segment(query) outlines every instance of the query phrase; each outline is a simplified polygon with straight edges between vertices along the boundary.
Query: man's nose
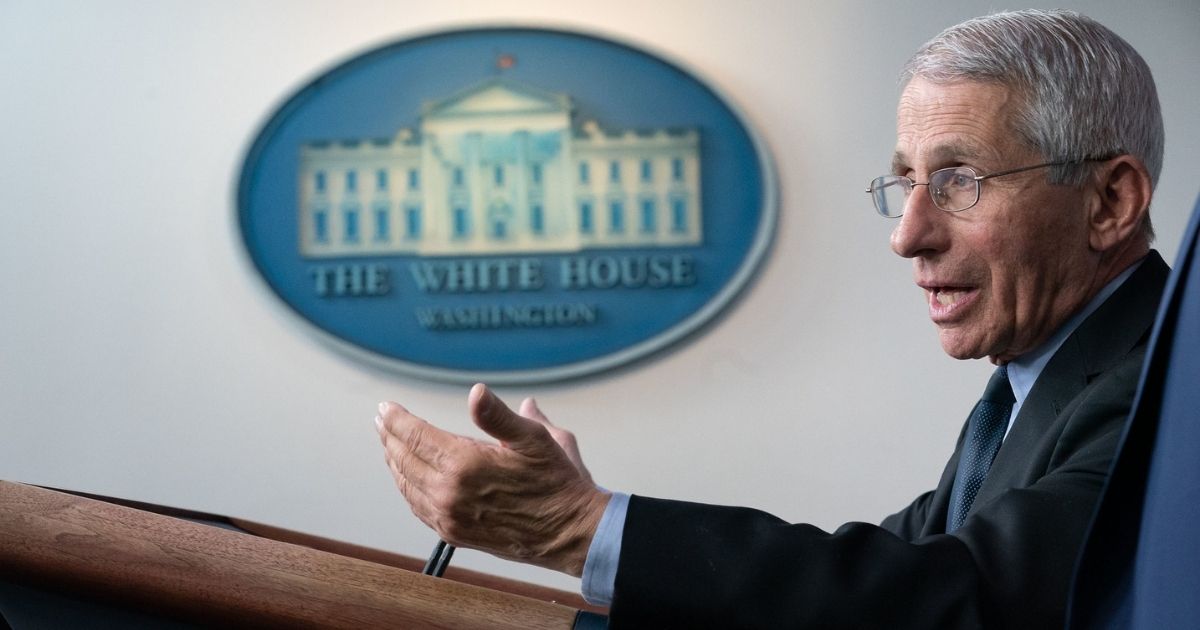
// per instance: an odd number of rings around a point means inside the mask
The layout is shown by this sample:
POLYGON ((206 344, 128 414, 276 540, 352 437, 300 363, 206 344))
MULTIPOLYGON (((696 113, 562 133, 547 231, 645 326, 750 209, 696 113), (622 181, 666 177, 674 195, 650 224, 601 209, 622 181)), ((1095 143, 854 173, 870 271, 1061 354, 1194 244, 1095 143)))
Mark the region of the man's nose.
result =
POLYGON ((927 257, 944 251, 948 247, 944 223, 948 215, 933 204, 927 185, 919 185, 911 191, 905 202, 905 209, 891 235, 891 244, 893 251, 906 259, 920 256, 927 257))

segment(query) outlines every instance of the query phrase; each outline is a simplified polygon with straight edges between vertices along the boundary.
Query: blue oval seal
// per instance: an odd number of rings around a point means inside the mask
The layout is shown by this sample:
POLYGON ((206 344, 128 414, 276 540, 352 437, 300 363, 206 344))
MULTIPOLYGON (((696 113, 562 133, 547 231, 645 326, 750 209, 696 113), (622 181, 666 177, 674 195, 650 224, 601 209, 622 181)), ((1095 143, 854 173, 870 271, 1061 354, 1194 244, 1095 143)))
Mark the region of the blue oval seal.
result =
POLYGON ((677 341, 715 317, 745 285, 770 247, 777 216, 774 176, 767 151, 734 108, 694 75, 638 48, 589 35, 537 28, 478 28, 435 33, 386 45, 343 62, 304 86, 272 114, 246 154, 237 189, 237 224, 249 258, 273 293, 335 346, 367 360, 415 376, 458 382, 528 383, 576 377, 624 364, 677 341))

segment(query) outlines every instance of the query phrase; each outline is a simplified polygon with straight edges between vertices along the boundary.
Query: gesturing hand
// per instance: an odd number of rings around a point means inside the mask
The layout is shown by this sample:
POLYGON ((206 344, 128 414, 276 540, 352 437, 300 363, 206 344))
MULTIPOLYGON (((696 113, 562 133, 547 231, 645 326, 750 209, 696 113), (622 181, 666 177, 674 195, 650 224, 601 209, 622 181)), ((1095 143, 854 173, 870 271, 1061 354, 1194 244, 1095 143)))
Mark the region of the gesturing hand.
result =
POLYGON ((588 548, 609 496, 596 488, 582 464, 572 434, 553 427, 530 399, 521 405, 522 416, 514 413, 481 383, 471 388, 467 408, 476 425, 500 443, 490 444, 442 431, 393 402, 382 403, 377 423, 389 466, 397 485, 417 517, 453 545, 483 550, 501 557, 554 569, 576 576, 581 575, 588 548))

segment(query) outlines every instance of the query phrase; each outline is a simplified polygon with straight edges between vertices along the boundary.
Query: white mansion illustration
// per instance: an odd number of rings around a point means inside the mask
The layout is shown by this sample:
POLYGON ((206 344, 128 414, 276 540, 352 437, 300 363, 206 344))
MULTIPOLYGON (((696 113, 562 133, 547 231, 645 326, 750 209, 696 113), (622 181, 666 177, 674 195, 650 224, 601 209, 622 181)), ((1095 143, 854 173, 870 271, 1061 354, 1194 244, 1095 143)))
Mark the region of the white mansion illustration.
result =
POLYGON ((396 254, 449 255, 578 251, 587 248, 697 245, 702 241, 699 136, 695 129, 609 132, 592 121, 572 127, 572 104, 568 94, 555 94, 497 78, 424 107, 417 131, 403 128, 392 139, 313 142, 301 147, 299 175, 300 251, 306 257, 396 254))

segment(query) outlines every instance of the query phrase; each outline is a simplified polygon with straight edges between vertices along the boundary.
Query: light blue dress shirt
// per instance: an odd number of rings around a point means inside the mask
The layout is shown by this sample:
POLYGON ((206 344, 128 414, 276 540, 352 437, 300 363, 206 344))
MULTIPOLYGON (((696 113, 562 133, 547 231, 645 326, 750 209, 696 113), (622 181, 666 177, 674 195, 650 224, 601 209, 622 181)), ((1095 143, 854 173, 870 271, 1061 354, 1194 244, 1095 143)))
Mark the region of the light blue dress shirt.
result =
MULTIPOLYGON (((610 605, 615 587, 615 581, 629 499, 629 494, 613 492, 589 548, 583 572, 581 590, 586 600, 595 605, 610 605)), ((1008 363, 1008 375, 1015 399, 1006 432, 1010 431, 1022 405, 1047 363, 1076 328, 1116 291, 1142 263, 1138 262, 1121 273, 1109 283, 1086 305, 1037 348, 1008 363)))

